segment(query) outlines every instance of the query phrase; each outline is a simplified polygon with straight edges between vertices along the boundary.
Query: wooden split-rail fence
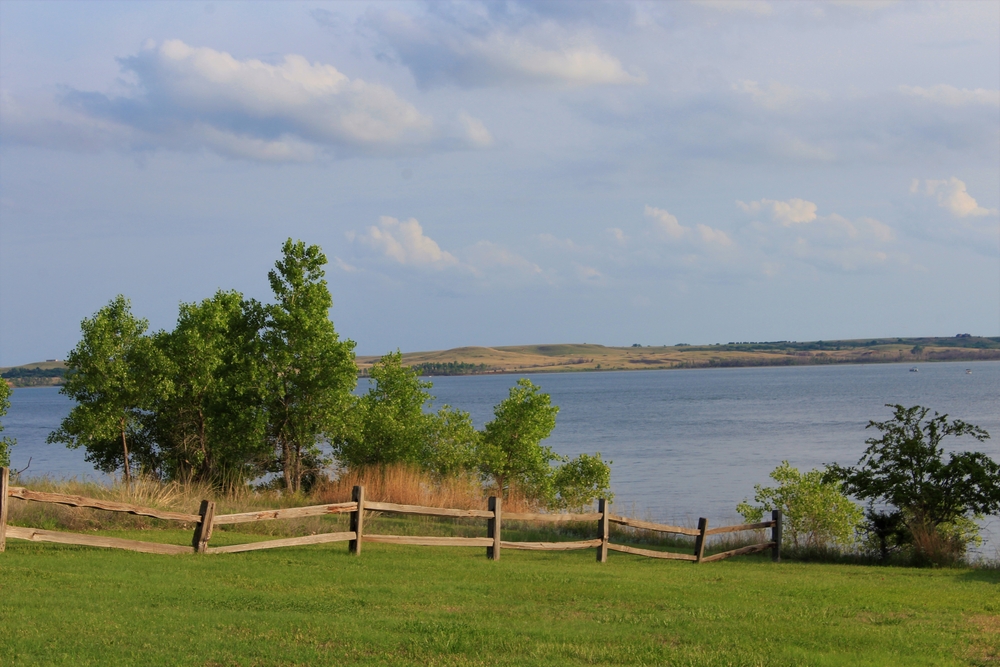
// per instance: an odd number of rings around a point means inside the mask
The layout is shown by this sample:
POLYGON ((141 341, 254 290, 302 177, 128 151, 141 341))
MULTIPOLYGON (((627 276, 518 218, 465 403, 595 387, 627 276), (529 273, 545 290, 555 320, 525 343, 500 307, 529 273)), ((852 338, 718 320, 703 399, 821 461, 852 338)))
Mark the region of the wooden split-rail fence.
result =
POLYGON ((706 518, 699 519, 698 528, 665 525, 611 514, 607 500, 599 500, 597 513, 537 513, 503 512, 500 497, 490 497, 485 510, 417 506, 366 500, 363 486, 354 487, 351 502, 220 515, 215 513, 215 502, 202 500, 198 514, 176 512, 67 494, 33 491, 23 487, 9 485, 9 470, 0 467, 0 552, 4 551, 6 538, 121 549, 160 554, 208 553, 223 554, 274 548, 348 541, 350 553, 360 556, 363 542, 421 546, 485 547, 488 559, 499 560, 501 549, 556 551, 595 549, 598 562, 606 562, 610 551, 661 559, 680 560, 701 563, 768 550, 775 561, 780 560, 782 517, 780 510, 773 511, 771 521, 710 528, 706 518), (7 525, 9 498, 126 513, 195 525, 191 547, 7 525), (349 531, 328 533, 216 547, 208 546, 215 526, 230 524, 318 516, 330 514, 350 514, 349 531), (365 511, 452 518, 480 518, 487 520, 487 537, 446 537, 375 534, 365 532, 365 511), (523 542, 502 540, 503 521, 562 523, 596 522, 597 537, 587 540, 551 542, 523 542), (610 524, 695 538, 693 552, 683 553, 646 549, 610 542, 610 524), (704 556, 707 538, 713 535, 769 529, 771 540, 704 556))

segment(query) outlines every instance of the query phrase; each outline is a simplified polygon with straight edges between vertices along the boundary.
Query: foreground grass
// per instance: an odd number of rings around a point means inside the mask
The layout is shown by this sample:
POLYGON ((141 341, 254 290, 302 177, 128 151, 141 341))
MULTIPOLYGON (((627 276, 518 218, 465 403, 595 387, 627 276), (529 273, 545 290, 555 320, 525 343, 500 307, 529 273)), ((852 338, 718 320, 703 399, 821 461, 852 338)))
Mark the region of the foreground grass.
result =
MULTIPOLYGON (((160 556, 10 540, 0 560, 0 663, 5 665, 60 664, 239 665, 413 664, 451 665, 566 664, 698 665, 990 665, 1000 661, 1000 572, 979 570, 925 570, 798 563, 773 564, 764 558, 743 558, 698 566, 612 554, 610 563, 596 564, 592 550, 573 553, 504 552, 500 563, 487 562, 481 549, 418 548, 368 544, 360 557, 351 557, 344 543, 218 556, 160 556)), ((227 531, 212 538, 214 544, 261 539, 227 531)), ((151 531, 117 531, 119 536, 151 540, 151 531)), ((163 531, 163 541, 183 540, 182 532, 163 531)))

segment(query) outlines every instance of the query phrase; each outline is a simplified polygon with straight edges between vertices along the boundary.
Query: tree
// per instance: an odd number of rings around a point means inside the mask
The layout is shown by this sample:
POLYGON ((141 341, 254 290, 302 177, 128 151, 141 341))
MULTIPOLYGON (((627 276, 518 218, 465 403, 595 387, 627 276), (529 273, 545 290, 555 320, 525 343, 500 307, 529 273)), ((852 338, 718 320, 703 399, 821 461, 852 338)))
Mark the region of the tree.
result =
POLYGON ((164 371, 165 360, 146 334, 148 321, 132 316, 129 300, 120 295, 81 324, 82 339, 68 356, 66 382, 61 392, 77 402, 59 428, 48 436, 48 443, 63 443, 71 448, 86 447, 86 459, 108 474, 122 468, 127 485, 130 480, 133 459, 145 469, 156 469, 159 464, 155 451, 143 428, 145 416, 157 399, 169 391, 169 382, 164 371))
POLYGON ((553 431, 559 407, 550 405, 550 398, 528 379, 522 378, 509 390, 509 396, 494 408, 494 419, 486 424, 476 451, 477 462, 481 475, 494 486, 498 493, 506 494, 513 484, 531 496, 548 500, 554 497, 551 463, 562 459, 550 448, 539 444, 553 431))
POLYGON ((825 547, 829 545, 850 546, 855 542, 856 532, 863 519, 863 511, 843 493, 841 481, 835 480, 824 480, 824 471, 812 470, 803 474, 785 460, 768 475, 777 483, 778 487, 764 487, 759 484, 755 485, 755 502, 762 504, 755 506, 751 505, 745 500, 737 506, 737 510, 749 524, 762 521, 765 511, 779 508, 783 514, 783 538, 795 547, 825 547))
POLYGON ((829 467, 829 476, 843 481, 847 492, 869 503, 868 513, 870 529, 881 543, 881 552, 886 555, 891 539, 901 544, 914 543, 915 537, 951 536, 959 535, 957 547, 963 551, 970 535, 962 526, 968 526, 972 517, 1000 512, 1000 465, 981 452, 950 452, 945 462, 942 441, 947 437, 969 436, 983 442, 990 436, 983 428, 936 413, 928 419, 930 409, 918 405, 908 408, 898 404, 891 405, 893 418, 883 422, 870 421, 867 428, 878 428, 882 437, 866 439, 867 448, 855 467, 842 467, 835 464, 829 467))
POLYGON ((402 366, 402 354, 398 351, 383 356, 368 372, 372 383, 367 393, 359 399, 355 408, 355 429, 334 446, 335 456, 347 466, 388 465, 399 463, 411 465, 443 475, 454 474, 468 467, 471 460, 471 451, 476 435, 468 414, 445 406, 436 413, 426 412, 434 398, 427 390, 432 387, 432 383, 420 380, 418 369, 402 366))
MULTIPOLYGON (((10 450, 16 443, 16 439, 5 436, 0 439, 0 467, 10 467, 10 450)), ((10 406, 9 398, 12 392, 11 387, 4 381, 0 378, 0 417, 5 416, 10 406)), ((0 433, 4 428, 0 423, 0 433)))
POLYGON ((601 458, 600 452, 594 455, 582 454, 555 469, 553 476, 553 484, 556 494, 555 501, 549 505, 565 509, 579 509, 591 505, 596 498, 612 499, 614 495, 610 491, 610 467, 601 458))
POLYGON ((162 456, 166 476, 171 479, 206 481, 219 486, 240 485, 260 474, 266 459, 264 431, 266 419, 260 387, 259 303, 244 301, 241 293, 221 291, 199 303, 181 303, 176 328, 171 332, 160 332, 153 338, 157 347, 169 361, 172 390, 156 403, 148 420, 148 426, 162 456))
POLYGON ((285 488, 294 493, 300 490, 304 474, 314 474, 323 461, 318 445, 323 440, 336 443, 347 433, 349 413, 354 401, 351 393, 356 384, 357 369, 354 360, 354 341, 340 340, 328 315, 333 302, 321 268, 328 262, 319 247, 290 239, 283 244, 282 256, 268 276, 277 303, 263 307, 267 322, 262 333, 263 383, 267 416, 266 436, 275 453, 275 468, 282 473, 285 488))

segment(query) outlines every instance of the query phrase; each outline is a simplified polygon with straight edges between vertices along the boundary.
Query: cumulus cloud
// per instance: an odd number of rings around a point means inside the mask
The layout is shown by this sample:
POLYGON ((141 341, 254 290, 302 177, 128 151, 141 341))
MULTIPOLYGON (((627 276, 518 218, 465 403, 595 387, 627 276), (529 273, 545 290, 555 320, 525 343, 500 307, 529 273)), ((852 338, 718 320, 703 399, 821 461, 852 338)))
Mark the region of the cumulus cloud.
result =
MULTIPOLYGON (((947 210, 954 216, 960 218, 998 215, 998 209, 988 209, 982 206, 968 193, 966 184, 955 176, 945 180, 925 179, 923 191, 925 195, 936 197, 939 206, 947 210)), ((921 191, 919 179, 914 179, 910 188, 911 193, 917 194, 921 191)))
POLYGON ((749 245, 754 247, 758 255, 758 262, 764 275, 774 275, 790 260, 797 260, 817 268, 847 271, 877 268, 899 258, 890 253, 890 245, 897 239, 894 230, 884 223, 871 217, 862 217, 852 220, 838 214, 819 215, 817 204, 801 199, 796 198, 784 201, 765 199, 748 202, 737 201, 737 206, 748 214, 766 213, 772 224, 753 223, 743 230, 749 245))
POLYGON ((615 227, 607 228, 606 232, 612 236, 619 245, 623 245, 627 243, 628 237, 622 229, 615 227))
POLYGON ((425 235, 419 222, 413 218, 403 221, 387 216, 381 216, 377 226, 372 226, 362 235, 349 234, 348 238, 359 242, 372 248, 398 264, 423 268, 441 269, 457 266, 459 262, 456 257, 444 250, 432 239, 425 235))
POLYGON ((737 201, 737 206, 745 212, 753 214, 763 211, 769 213, 772 220, 786 227, 811 222, 817 218, 817 204, 802 199, 794 198, 786 201, 765 199, 749 202, 737 201))
POLYGON ((939 84, 927 88, 916 86, 901 85, 898 89, 902 94, 919 98, 928 102, 954 107, 970 105, 977 105, 1000 106, 1000 90, 995 90, 979 88, 975 89, 962 89, 946 84, 939 84))
POLYGON ((726 247, 732 245, 732 240, 725 232, 700 223, 693 229, 680 224, 677 217, 662 209, 646 205, 644 211, 646 216, 652 218, 657 229, 662 235, 672 240, 680 240, 685 239, 698 241, 707 246, 726 247))
MULTIPOLYGON (((132 82, 126 95, 115 96, 69 89, 62 97, 61 116, 47 119, 7 118, 5 132, 31 144, 32 127, 70 126, 77 134, 101 130, 103 146, 195 150, 205 148, 230 157, 262 161, 309 161, 320 151, 385 153, 408 146, 430 144, 435 138, 433 121, 387 87, 349 77, 330 64, 311 62, 299 55, 289 54, 274 64, 251 58, 243 59, 206 47, 193 47, 179 40, 168 40, 159 45, 148 41, 136 55, 118 60, 126 79, 132 82)), ((490 135, 481 122, 470 117, 462 121, 469 143, 482 145, 490 135)))
POLYGON ((500 245, 489 241, 480 241, 463 253, 467 263, 479 276, 498 269, 528 277, 543 275, 543 270, 538 265, 500 245))
POLYGON ((542 21, 533 25, 504 25, 484 18, 480 25, 471 26, 440 12, 417 17, 394 11, 369 11, 365 22, 409 70, 422 87, 447 84, 469 87, 518 84, 613 85, 644 83, 644 76, 627 72, 619 60, 596 45, 581 33, 574 33, 552 21, 542 21))

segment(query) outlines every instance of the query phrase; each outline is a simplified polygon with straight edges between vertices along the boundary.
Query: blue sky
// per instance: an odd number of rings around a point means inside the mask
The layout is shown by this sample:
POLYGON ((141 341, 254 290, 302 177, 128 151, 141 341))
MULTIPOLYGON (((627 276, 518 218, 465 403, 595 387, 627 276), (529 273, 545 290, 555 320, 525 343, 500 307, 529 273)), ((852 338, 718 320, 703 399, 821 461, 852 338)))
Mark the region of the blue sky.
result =
POLYGON ((64 356, 79 338, 79 322, 121 292, 154 329, 172 327, 179 302, 201 300, 221 288, 268 300, 267 274, 287 236, 321 245, 328 257, 334 324, 364 355, 473 345, 584 342, 618 345, 1000 333, 1000 2, 754 2, 160 3, 4 2, 0 14, 0 366, 64 356))

